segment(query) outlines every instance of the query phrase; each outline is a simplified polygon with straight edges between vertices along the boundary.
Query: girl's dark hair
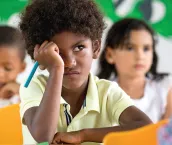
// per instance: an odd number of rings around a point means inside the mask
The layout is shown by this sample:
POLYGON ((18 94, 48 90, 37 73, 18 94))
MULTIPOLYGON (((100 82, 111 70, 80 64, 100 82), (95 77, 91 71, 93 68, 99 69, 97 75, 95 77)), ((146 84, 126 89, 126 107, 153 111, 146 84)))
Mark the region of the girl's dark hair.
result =
POLYGON ((7 26, 3 25, 5 26, 0 26, 0 46, 10 46, 10 48, 14 48, 19 50, 20 56, 22 61, 24 60, 26 53, 25 42, 20 31, 16 28, 10 27, 11 26, 7 26))
POLYGON ((113 25, 110 30, 109 30, 106 38, 105 43, 104 49, 100 57, 99 66, 100 66, 100 70, 98 76, 99 77, 105 79, 109 79, 111 75, 113 75, 118 76, 117 71, 114 65, 115 64, 109 64, 106 60, 105 55, 107 47, 109 47, 113 49, 117 49, 120 46, 124 45, 125 41, 128 40, 129 34, 130 36, 131 31, 136 30, 145 30, 149 32, 151 34, 153 43, 153 63, 149 71, 150 72, 147 72, 146 76, 149 77, 154 80, 160 80, 164 78, 164 76, 168 75, 169 74, 161 73, 161 74, 157 72, 157 67, 158 57, 155 51, 156 40, 155 39, 155 34, 153 30, 142 20, 137 19, 133 18, 125 18, 113 24, 113 25))
POLYGON ((55 35, 64 31, 68 31, 86 36, 92 40, 97 40, 101 39, 103 31, 105 26, 104 25, 103 16, 99 10, 97 6, 93 1, 94 0, 32 0, 25 10, 22 14, 21 19, 20 28, 24 35, 26 42, 28 54, 34 59, 33 56, 34 48, 36 44, 42 44, 45 40, 49 40, 55 35))

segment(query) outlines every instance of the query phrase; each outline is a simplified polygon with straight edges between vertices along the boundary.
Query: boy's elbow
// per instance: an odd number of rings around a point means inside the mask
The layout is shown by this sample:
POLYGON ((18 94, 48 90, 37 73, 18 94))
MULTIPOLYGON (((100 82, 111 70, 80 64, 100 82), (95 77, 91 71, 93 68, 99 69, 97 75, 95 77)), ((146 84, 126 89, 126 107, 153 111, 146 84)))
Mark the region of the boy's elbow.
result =
POLYGON ((153 123, 151 119, 145 114, 142 116, 142 120, 143 126, 148 125, 153 123))
POLYGON ((42 142, 46 142, 51 143, 53 139, 54 135, 54 134, 51 133, 53 132, 45 131, 40 131, 37 129, 34 130, 36 131, 33 131, 32 135, 36 142, 41 143, 42 142))
POLYGON ((149 118, 150 117, 145 117, 147 118, 143 118, 138 121, 137 119, 138 125, 138 127, 142 127, 153 123, 149 118))
POLYGON ((142 120, 141 122, 141 126, 140 127, 148 125, 153 123, 150 119, 148 120, 142 120))
POLYGON ((138 122, 138 127, 140 127, 151 124, 153 123, 149 117, 143 112, 135 107, 133 108, 135 112, 133 112, 132 116, 134 121, 137 122, 138 122))

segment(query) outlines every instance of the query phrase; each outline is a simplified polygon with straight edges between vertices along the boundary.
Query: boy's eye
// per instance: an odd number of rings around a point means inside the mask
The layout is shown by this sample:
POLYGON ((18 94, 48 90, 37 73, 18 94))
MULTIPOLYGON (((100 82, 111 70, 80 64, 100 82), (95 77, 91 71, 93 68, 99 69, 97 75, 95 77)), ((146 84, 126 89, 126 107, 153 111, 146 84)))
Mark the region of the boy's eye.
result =
POLYGON ((129 51, 131 51, 135 48, 131 47, 128 47, 126 49, 129 51))
POLYGON ((12 71, 12 68, 10 67, 4 67, 5 71, 12 71))
POLYGON ((82 51, 84 48, 84 46, 82 45, 78 45, 80 46, 75 47, 73 51, 76 52, 82 51))

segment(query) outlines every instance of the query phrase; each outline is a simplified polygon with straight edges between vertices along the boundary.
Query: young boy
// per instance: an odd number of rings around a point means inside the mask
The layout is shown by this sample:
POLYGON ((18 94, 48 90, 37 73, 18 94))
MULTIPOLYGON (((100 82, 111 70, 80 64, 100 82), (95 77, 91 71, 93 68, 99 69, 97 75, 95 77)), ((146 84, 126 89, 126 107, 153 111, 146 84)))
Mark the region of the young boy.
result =
POLYGON ((90 71, 92 60, 98 58, 100 50, 101 40, 104 25, 103 18, 93 1, 89 0, 36 0, 29 5, 22 17, 20 27, 26 39, 28 53, 41 65, 41 68, 46 68, 49 72, 49 76, 40 75, 34 78, 28 88, 21 87, 20 91, 21 99, 21 116, 23 124, 23 128, 24 144, 33 144, 37 142, 61 143, 78 144, 85 142, 84 144, 94 144, 101 143, 105 135, 111 132, 128 130, 137 128, 151 123, 150 119, 143 113, 135 107, 131 101, 129 96, 122 91, 117 84, 104 80, 100 80, 92 75, 90 71))
POLYGON ((0 107, 4 107, 11 104, 15 104, 20 102, 20 99, 18 95, 19 93, 19 86, 20 86, 16 81, 16 79, 19 73, 21 73, 25 68, 25 64, 24 60, 25 56, 25 44, 21 34, 20 31, 14 28, 7 26, 0 26, 0 107))

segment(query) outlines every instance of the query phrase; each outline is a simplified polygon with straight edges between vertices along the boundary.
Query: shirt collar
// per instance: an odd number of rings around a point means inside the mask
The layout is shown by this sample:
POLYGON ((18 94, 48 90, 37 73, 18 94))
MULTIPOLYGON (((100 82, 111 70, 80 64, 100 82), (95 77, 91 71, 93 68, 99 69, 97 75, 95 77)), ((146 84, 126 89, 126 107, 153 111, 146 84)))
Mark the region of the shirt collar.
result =
POLYGON ((91 73, 89 75, 89 82, 87 91, 86 100, 86 110, 89 111, 93 110, 99 112, 100 112, 99 100, 98 91, 97 85, 96 82, 98 78, 96 77, 91 73))
POLYGON ((68 104, 63 98, 61 95, 60 104, 68 104))
MULTIPOLYGON (((98 95, 98 91, 96 83, 96 80, 99 78, 95 77, 91 72, 89 75, 89 80, 88 87, 87 91, 86 98, 83 103, 83 107, 85 111, 86 108, 86 111, 91 111, 91 110, 95 111, 100 112, 99 99, 98 95)), ((61 97, 60 102, 60 104, 69 104, 62 98, 64 97, 61 97)))

